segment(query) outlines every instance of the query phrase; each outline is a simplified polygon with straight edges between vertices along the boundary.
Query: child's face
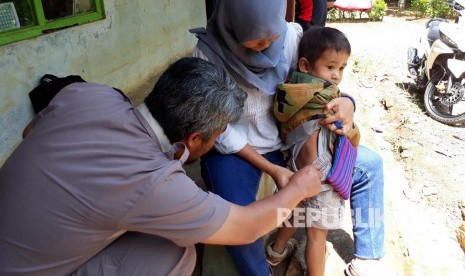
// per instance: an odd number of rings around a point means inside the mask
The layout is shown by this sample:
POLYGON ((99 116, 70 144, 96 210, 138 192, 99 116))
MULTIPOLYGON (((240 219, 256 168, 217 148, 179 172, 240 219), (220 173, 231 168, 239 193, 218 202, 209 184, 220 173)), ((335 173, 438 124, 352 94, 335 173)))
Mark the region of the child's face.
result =
POLYGON ((275 35, 264 39, 260 39, 252 40, 241 43, 241 45, 247 48, 257 52, 262 51, 268 48, 272 42, 277 40, 278 39, 280 35, 275 35))
POLYGON ((320 58, 315 62, 314 66, 308 66, 307 71, 308 72, 304 72, 319 78, 337 85, 341 82, 343 76, 343 72, 347 64, 349 58, 349 54, 346 52, 338 52, 334 50, 326 50, 320 58))

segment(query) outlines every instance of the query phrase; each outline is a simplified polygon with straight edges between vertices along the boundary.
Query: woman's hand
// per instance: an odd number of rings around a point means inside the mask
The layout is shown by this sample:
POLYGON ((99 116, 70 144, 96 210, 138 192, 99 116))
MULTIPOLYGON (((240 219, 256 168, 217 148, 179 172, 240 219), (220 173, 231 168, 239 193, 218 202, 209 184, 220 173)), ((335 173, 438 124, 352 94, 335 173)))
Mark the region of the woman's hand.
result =
POLYGON ((353 124, 354 114, 355 108, 353 102, 347 97, 340 97, 330 101, 325 107, 323 111, 324 114, 328 114, 331 109, 334 113, 334 115, 329 115, 326 119, 321 120, 320 124, 324 126, 330 130, 335 132, 340 135, 345 135, 349 130, 353 128, 353 124), (337 121, 343 122, 342 123, 343 128, 339 129, 332 123, 337 121))
POLYGON ((268 172, 269 174, 273 179, 278 189, 282 189, 283 187, 287 185, 290 179, 293 175, 294 173, 288 169, 284 167, 282 167, 278 165, 274 165, 273 169, 268 172))

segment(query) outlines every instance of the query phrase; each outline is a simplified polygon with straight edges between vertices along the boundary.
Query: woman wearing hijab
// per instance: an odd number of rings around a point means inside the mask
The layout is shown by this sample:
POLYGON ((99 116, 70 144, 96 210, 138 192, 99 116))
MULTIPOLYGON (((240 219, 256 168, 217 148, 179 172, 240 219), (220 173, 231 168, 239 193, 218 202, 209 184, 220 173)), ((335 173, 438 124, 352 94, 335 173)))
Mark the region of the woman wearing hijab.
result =
MULTIPOLYGON (((277 84, 284 81, 291 68, 296 68, 298 44, 302 35, 302 30, 298 23, 285 23, 286 1, 278 0, 220 0, 216 10, 208 21, 206 29, 200 28, 191 30, 198 37, 198 43, 193 55, 207 60, 221 66, 232 75, 241 87, 248 95, 242 117, 237 123, 229 125, 223 134, 216 140, 215 149, 201 159, 201 172, 207 187, 224 198, 234 203, 245 206, 255 201, 261 175, 263 171, 271 176, 279 187, 285 186, 293 172, 284 168, 285 162, 280 149, 282 145, 272 111, 272 103, 277 84)), ((362 271, 364 260, 375 260, 383 257, 384 233, 383 220, 378 218, 375 225, 367 223, 369 216, 375 213, 383 217, 383 176, 382 161, 379 155, 365 147, 359 146, 351 198, 351 207, 355 216, 354 231, 356 260, 350 263, 351 267, 357 265, 357 270, 362 271)), ((228 251, 241 275, 267 275, 271 272, 266 260, 264 246, 260 239, 251 244, 240 246, 227 246, 228 251)), ((355 107, 350 97, 341 97, 330 102, 326 107, 337 112, 321 121, 324 125, 337 133, 342 134, 352 127, 355 107), (343 129, 339 130, 331 123, 342 120, 343 129)), ((286 246, 285 253, 286 257, 291 254, 295 246, 292 242, 286 246)))

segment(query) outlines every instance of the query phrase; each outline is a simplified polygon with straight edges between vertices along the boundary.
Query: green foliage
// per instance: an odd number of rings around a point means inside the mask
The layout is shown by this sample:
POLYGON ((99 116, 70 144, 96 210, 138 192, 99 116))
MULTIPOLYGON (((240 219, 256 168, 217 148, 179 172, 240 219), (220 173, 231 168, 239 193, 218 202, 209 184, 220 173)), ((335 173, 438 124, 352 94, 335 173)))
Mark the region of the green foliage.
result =
MULTIPOLYGON (((390 5, 395 6, 399 6, 401 1, 402 0, 386 0, 386 2, 390 5)), ((406 7, 411 7, 414 0, 404 0, 405 6, 406 7)))
POLYGON ((353 11, 349 11, 348 14, 349 19, 353 20, 357 18, 357 13, 353 11))
POLYGON ((411 5, 412 10, 416 11, 417 12, 417 16, 423 17, 427 15, 429 4, 429 0, 412 0, 412 7, 411 5))
POLYGON ((339 13, 340 11, 334 8, 330 8, 332 9, 328 10, 327 16, 327 20, 332 22, 336 21, 340 18, 339 13))
POLYGON ((384 0, 375 0, 372 5, 372 9, 371 10, 368 14, 370 20, 375 21, 382 21, 387 9, 387 5, 384 0))
POLYGON ((430 3, 429 15, 434 18, 435 17, 442 17, 444 18, 449 17, 453 15, 453 12, 451 8, 446 4, 444 0, 431 0, 430 3))
POLYGON ((434 17, 440 17, 447 18, 452 16, 453 12, 451 8, 446 4, 444 0, 412 0, 411 9, 417 12, 417 16, 423 17, 427 16, 434 17))

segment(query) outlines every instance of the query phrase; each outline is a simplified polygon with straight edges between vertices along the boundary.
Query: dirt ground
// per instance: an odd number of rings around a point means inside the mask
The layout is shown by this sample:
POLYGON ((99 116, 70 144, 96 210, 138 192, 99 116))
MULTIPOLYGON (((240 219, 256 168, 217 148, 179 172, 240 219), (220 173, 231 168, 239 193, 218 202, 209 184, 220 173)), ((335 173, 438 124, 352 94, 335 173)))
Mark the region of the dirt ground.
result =
MULTIPOLYGON (((465 167, 462 163, 465 159, 465 128, 448 126, 433 120, 426 113, 423 103, 423 91, 416 91, 413 79, 409 78, 406 65, 407 49, 411 46, 415 46, 424 27, 425 20, 391 14, 381 22, 368 22, 363 20, 353 20, 356 22, 329 23, 328 26, 340 29, 348 36, 352 46, 351 60, 341 84, 341 90, 357 97, 356 123, 360 125, 362 130, 362 144, 367 145, 381 153, 388 152, 393 156, 392 162, 401 168, 400 172, 385 170, 385 178, 393 180, 401 173, 407 180, 395 186, 401 190, 401 194, 385 200, 395 208, 401 206, 416 209, 419 216, 410 221, 420 218, 423 214, 426 224, 420 222, 413 225, 399 227, 408 227, 411 232, 416 232, 417 238, 424 236, 428 241, 419 239, 414 245, 407 245, 404 254, 414 262, 419 262, 414 257, 423 258, 423 256, 412 256, 409 246, 421 246, 416 243, 424 243, 424 248, 418 248, 417 252, 443 250, 447 251, 447 258, 443 264, 446 268, 421 273, 413 269, 405 274, 416 275, 457 275, 447 268, 454 265, 460 270, 465 268, 465 255, 457 240, 457 231, 465 219, 465 167), (440 228, 439 232, 430 232, 440 228), (453 260, 454 264, 446 263, 453 260), (435 243, 429 243, 432 238, 435 243), (401 200, 409 203, 400 203, 401 200)), ((409 224, 400 210, 391 214, 398 223, 409 224)), ((433 254, 430 259, 423 262, 437 262, 433 254)))

